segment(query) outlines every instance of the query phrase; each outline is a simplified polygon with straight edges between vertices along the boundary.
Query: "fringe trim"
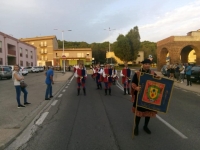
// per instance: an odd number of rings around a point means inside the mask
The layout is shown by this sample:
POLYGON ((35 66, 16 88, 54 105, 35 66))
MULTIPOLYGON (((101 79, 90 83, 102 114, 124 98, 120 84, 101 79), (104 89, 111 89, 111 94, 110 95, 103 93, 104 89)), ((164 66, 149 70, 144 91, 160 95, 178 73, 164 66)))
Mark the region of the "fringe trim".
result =
POLYGON ((157 113, 156 111, 147 111, 143 112, 136 110, 138 111, 136 111, 135 107, 132 107, 132 112, 135 113, 135 110, 136 112, 136 116, 143 117, 155 117, 157 113))

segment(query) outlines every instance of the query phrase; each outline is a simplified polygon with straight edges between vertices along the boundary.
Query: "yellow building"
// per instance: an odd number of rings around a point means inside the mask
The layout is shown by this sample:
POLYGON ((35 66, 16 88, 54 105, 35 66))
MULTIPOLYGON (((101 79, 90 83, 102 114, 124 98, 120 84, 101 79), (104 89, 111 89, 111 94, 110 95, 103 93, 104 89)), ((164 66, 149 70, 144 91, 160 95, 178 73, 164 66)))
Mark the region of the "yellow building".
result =
POLYGON ((22 41, 37 47, 37 65, 40 66, 59 66, 63 67, 65 61, 65 66, 71 65, 75 65, 80 63, 84 63, 86 65, 90 65, 92 62, 92 49, 90 48, 81 48, 63 49, 58 49, 58 44, 56 36, 44 36, 40 37, 26 38, 21 38, 20 41, 22 41))

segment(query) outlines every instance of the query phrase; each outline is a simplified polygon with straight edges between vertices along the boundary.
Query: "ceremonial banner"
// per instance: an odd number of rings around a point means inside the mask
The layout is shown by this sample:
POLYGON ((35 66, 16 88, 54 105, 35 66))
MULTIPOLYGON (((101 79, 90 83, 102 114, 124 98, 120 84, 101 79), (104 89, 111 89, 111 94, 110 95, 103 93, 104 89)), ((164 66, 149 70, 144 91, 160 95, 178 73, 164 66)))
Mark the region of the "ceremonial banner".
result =
POLYGON ((138 95, 138 99, 137 106, 139 107, 143 107, 152 110, 166 113, 168 108, 169 103, 171 96, 173 88, 174 81, 164 78, 155 78, 153 75, 149 74, 142 73, 140 77, 140 81, 139 84, 141 87, 141 89, 138 95))

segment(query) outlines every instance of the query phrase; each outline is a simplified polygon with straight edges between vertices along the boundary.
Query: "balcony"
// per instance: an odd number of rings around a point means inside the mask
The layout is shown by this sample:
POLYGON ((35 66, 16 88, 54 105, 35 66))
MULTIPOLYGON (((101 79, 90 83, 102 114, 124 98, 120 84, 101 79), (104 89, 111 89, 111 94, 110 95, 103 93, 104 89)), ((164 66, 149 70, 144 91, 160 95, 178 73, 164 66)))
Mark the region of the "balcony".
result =
POLYGON ((16 56, 16 51, 14 50, 8 49, 8 55, 11 55, 16 56))
POLYGON ((23 55, 24 54, 20 53, 20 57, 23 57, 23 55))
POLYGON ((28 54, 26 54, 26 58, 28 58, 28 54))
POLYGON ((47 54, 47 51, 44 51, 45 54, 47 54))
POLYGON ((47 43, 40 43, 39 46, 42 47, 47 47, 48 46, 47 43))

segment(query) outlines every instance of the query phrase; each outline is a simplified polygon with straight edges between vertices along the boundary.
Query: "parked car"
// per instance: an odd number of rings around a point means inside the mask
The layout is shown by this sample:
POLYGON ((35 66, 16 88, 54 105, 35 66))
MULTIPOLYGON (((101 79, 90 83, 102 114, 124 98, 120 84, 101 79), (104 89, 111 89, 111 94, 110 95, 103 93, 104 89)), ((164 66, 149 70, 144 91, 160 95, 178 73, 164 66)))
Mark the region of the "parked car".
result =
POLYGON ((161 69, 161 73, 165 76, 167 76, 167 65, 164 65, 161 69))
POLYGON ((24 76, 28 74, 28 70, 24 67, 20 67, 20 71, 19 71, 23 76, 24 74, 24 76))
POLYGON ((40 66, 35 67, 38 68, 40 72, 43 72, 44 71, 44 67, 40 66))
POLYGON ((194 66, 192 67, 191 80, 193 82, 200 82, 200 66, 194 66))
POLYGON ((12 77, 12 72, 10 68, 6 66, 0 66, 0 80, 4 78, 11 79, 12 77))
POLYGON ((28 72, 37 73, 39 72, 39 68, 35 67, 26 67, 26 70, 28 70, 28 72))

